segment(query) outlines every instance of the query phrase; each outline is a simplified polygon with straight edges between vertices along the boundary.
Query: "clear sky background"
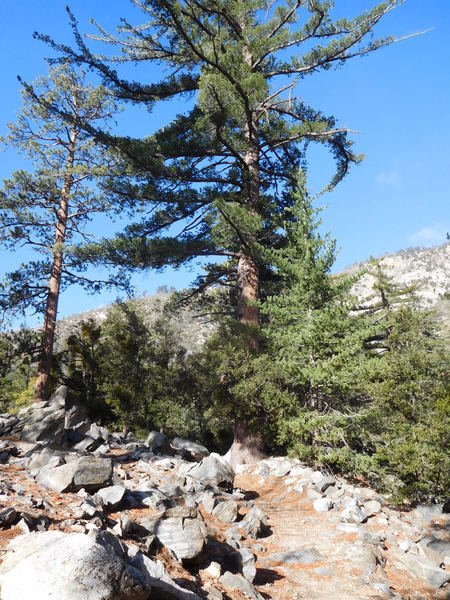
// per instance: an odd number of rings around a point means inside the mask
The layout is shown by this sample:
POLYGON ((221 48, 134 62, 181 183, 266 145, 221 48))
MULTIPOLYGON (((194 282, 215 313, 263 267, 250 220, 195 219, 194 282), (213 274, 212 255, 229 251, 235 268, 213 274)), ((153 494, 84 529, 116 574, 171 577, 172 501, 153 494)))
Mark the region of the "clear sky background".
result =
MULTIPOLYGON (((366 157, 333 192, 323 198, 328 205, 323 215, 324 227, 337 239, 340 250, 335 268, 339 270, 352 263, 411 246, 425 246, 441 244, 450 228, 450 199, 449 188, 450 166, 450 64, 448 46, 448 33, 450 26, 450 0, 407 0, 403 6, 389 15, 378 28, 377 35, 395 34, 401 36, 432 28, 427 34, 391 46, 362 59, 354 59, 341 69, 311 76, 296 87, 306 103, 336 117, 339 125, 361 132, 354 136, 356 150, 366 157)), ((27 81, 47 72, 45 57, 52 54, 47 47, 33 38, 33 31, 51 34, 55 39, 69 43, 71 35, 63 0, 1 0, 0 5, 0 66, 2 77, 0 96, 0 134, 5 132, 6 123, 13 120, 20 105, 18 74, 27 81)), ((92 16, 107 29, 113 30, 122 16, 134 22, 141 22, 141 14, 126 0, 72 0, 69 4, 79 21, 81 32, 93 31, 88 19, 92 16)), ((127 109, 120 121, 121 132, 134 136, 148 135, 183 109, 181 104, 170 110, 168 103, 154 113, 127 109)), ((195 268, 190 270, 140 273, 133 278, 137 293, 152 292, 161 284, 185 287, 195 278, 195 268)), ((115 298, 116 294, 105 293, 99 296, 88 296, 76 287, 63 294, 60 303, 60 317, 107 303, 115 298)), ((312 149, 309 155, 309 183, 314 193, 328 181, 333 165, 322 150, 312 149)), ((375 4, 375 0, 335 0, 340 14, 352 16, 375 4)), ((0 180, 8 176, 22 164, 12 152, 0 153, 0 180)), ((29 257, 0 250, 0 276, 29 257)), ((141 80, 155 79, 155 69, 148 64, 135 73, 130 66, 128 73, 141 80)), ((39 321, 29 316, 26 324, 33 325, 39 321)))

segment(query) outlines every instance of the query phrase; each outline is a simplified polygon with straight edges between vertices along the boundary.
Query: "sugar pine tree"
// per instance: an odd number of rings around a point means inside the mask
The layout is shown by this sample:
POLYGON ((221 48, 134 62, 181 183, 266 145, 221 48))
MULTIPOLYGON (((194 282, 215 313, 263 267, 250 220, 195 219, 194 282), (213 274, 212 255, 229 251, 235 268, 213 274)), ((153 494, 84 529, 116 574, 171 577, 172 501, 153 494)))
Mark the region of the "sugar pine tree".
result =
POLYGON ((0 194, 0 245, 13 250, 27 246, 39 255, 39 259, 21 265, 18 270, 8 273, 0 289, 0 308, 9 315, 31 309, 44 315, 41 357, 39 361, 35 393, 35 401, 46 399, 52 359, 56 319, 60 292, 70 284, 79 284, 92 291, 97 291, 103 283, 112 284, 123 283, 121 277, 104 282, 86 277, 84 264, 74 260, 74 250, 79 245, 95 239, 85 227, 96 213, 107 214, 120 209, 120 204, 98 188, 98 182, 112 171, 114 160, 106 157, 86 128, 96 126, 106 127, 117 109, 106 87, 94 87, 87 82, 82 71, 66 63, 50 70, 48 75, 31 84, 23 83, 22 88, 23 107, 15 123, 9 124, 9 132, 4 141, 30 161, 33 170, 20 170, 4 181, 0 194))
POLYGON ((401 3, 396 0, 386 1, 353 18, 333 19, 333 2, 314 0, 290 0, 273 3, 261 0, 186 0, 133 0, 132 4, 143 12, 146 24, 135 26, 123 21, 116 36, 100 28, 96 40, 117 46, 121 50, 119 60, 165 67, 164 78, 155 83, 124 80, 104 56, 94 55, 79 33, 75 19, 71 17, 77 45, 76 49, 54 42, 49 36, 37 35, 74 63, 87 65, 99 74, 104 84, 120 99, 152 109, 159 108, 161 102, 181 99, 195 95, 194 105, 168 125, 145 139, 109 138, 110 145, 121 148, 131 164, 132 178, 110 182, 116 194, 148 202, 150 216, 130 226, 115 240, 95 249, 95 256, 137 268, 176 266, 198 258, 213 259, 197 282, 199 289, 219 282, 234 290, 236 319, 251 332, 247 340, 254 351, 258 348, 259 315, 257 304, 266 270, 259 247, 274 247, 284 243, 274 225, 275 216, 282 214, 291 201, 285 190, 295 181, 297 169, 304 162, 307 145, 315 141, 328 147, 337 164, 337 172, 330 185, 335 185, 358 159, 352 151, 347 129, 336 126, 336 121, 302 102, 301 82, 311 74, 343 65, 353 57, 366 55, 393 42, 394 38, 373 39, 372 31, 381 19, 401 3))

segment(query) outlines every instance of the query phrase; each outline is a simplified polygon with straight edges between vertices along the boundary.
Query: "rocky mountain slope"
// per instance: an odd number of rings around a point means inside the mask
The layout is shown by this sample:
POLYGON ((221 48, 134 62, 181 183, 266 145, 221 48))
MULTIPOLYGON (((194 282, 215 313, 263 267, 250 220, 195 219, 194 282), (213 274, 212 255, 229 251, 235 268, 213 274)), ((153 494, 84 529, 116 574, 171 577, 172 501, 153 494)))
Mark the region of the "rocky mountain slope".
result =
MULTIPOLYGON (((200 349, 215 326, 209 320, 198 315, 191 309, 185 307, 176 313, 172 320, 172 324, 176 330, 182 345, 190 352, 200 349)), ((83 321, 91 320, 100 325, 106 318, 112 305, 107 305, 81 313, 59 320, 56 327, 56 349, 58 350, 62 348, 67 337, 72 334, 83 321)), ((170 293, 166 291, 160 291, 155 294, 140 297, 133 300, 136 306, 145 314, 148 324, 157 319, 162 313, 164 305, 170 299, 170 293)))
MULTIPOLYGON (((414 287, 416 295, 420 304, 423 308, 436 310, 437 316, 442 325, 442 329, 449 335, 450 331, 450 241, 440 246, 428 248, 411 248, 392 254, 386 254, 377 261, 383 272, 392 279, 393 283, 402 287, 414 287)), ((370 270, 354 285, 354 293, 362 300, 370 297, 375 279, 370 272, 371 268, 369 260, 349 266, 344 272, 353 273, 365 268, 370 270)))
POLYGON ((234 471, 225 459, 192 442, 176 438, 171 441, 159 432, 152 432, 145 441, 113 432, 89 422, 81 406, 71 399, 63 386, 50 400, 22 410, 18 415, 0 415, 0 561, 1 600, 162 600, 328 600, 333 597, 339 600, 437 600, 446 598, 450 576, 450 521, 447 506, 396 507, 361 482, 352 482, 314 470, 286 457, 269 458, 234 471))
MULTIPOLYGON (((423 308, 435 308, 444 329, 450 334, 450 242, 443 245, 431 248, 412 248, 392 254, 388 254, 378 259, 382 270, 398 285, 406 287, 415 286, 417 295, 423 308)), ((175 321, 183 344, 190 352, 200 348, 212 330, 214 325, 204 319, 199 318, 193 310, 185 309, 180 312, 175 321)), ((91 319, 100 324, 106 317, 111 306, 105 306, 60 320, 57 325, 57 338, 59 347, 81 321, 91 319)), ((134 301, 147 314, 150 321, 158 316, 169 297, 169 292, 161 291, 156 294, 138 298, 134 301)), ((352 273, 367 267, 369 271, 354 285, 354 292, 362 300, 370 296, 375 278, 370 272, 370 260, 349 266, 343 273, 352 273)))
MULTIPOLYGON (((428 248, 411 248, 391 254, 387 254, 379 258, 378 262, 381 268, 388 276, 392 277, 394 283, 403 287, 416 286, 416 292, 423 306, 430 307, 434 305, 450 292, 450 242, 439 246, 428 248)), ((355 285, 355 291, 359 297, 367 297, 371 292, 374 279, 372 275, 367 274, 355 285)), ((357 271, 368 266, 368 260, 351 266, 343 271, 349 273, 357 271)))

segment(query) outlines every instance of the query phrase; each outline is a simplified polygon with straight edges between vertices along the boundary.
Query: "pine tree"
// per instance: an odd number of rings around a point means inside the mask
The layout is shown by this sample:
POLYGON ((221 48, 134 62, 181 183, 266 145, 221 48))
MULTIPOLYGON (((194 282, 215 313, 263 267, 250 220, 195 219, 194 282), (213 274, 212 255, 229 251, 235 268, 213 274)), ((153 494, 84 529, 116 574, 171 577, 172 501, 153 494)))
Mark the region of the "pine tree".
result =
POLYGON ((0 243, 9 250, 28 246, 38 253, 40 258, 21 265, 19 269, 8 274, 1 286, 0 307, 9 314, 24 312, 29 309, 44 315, 42 351, 38 367, 35 395, 35 401, 46 399, 51 365, 59 296, 61 291, 70 284, 79 284, 92 291, 97 291, 103 283, 111 285, 124 283, 120 276, 105 282, 85 277, 85 266, 74 256, 75 247, 96 239, 85 228, 95 214, 106 214, 120 209, 120 205, 98 187, 100 180, 110 174, 114 160, 106 156, 86 129, 94 125, 106 127, 117 108, 105 87, 94 87, 87 82, 83 72, 67 64, 50 69, 49 75, 32 84, 22 83, 23 107, 15 123, 9 125, 9 132, 5 140, 33 164, 33 171, 20 170, 4 181, 0 194, 0 243))
POLYGON ((109 138, 110 144, 121 149, 128 158, 133 177, 112 182, 112 189, 120 196, 127 196, 149 204, 149 217, 128 227, 120 237, 95 249, 95 255, 116 263, 139 268, 174 266, 199 258, 212 260, 197 282, 198 290, 219 282, 232 290, 237 319, 252 333, 247 338, 252 350, 258 350, 259 314, 257 304, 266 270, 259 248, 276 247, 284 243, 274 225, 277 215, 283 214, 291 201, 287 190, 295 182, 297 169, 304 163, 308 145, 315 141, 328 147, 338 166, 330 187, 336 184, 358 158, 352 151, 347 129, 337 126, 334 117, 328 117, 302 101, 301 82, 311 74, 343 65, 353 57, 366 55, 393 42, 394 38, 373 39, 372 32, 381 19, 401 3, 397 0, 383 2, 355 18, 332 20, 333 2, 290 0, 274 4, 260 0, 200 0, 181 2, 174 0, 132 0, 133 4, 145 14, 146 26, 134 26, 125 21, 114 36, 100 27, 95 40, 116 45, 122 51, 118 60, 161 65, 167 69, 164 78, 156 83, 123 80, 105 57, 93 54, 78 31, 76 20, 71 16, 77 45, 76 49, 54 42, 49 36, 37 35, 75 63, 87 65, 99 74, 104 84, 122 100, 156 109, 162 101, 179 100, 196 94, 194 105, 168 125, 145 139, 109 138))
POLYGON ((270 222, 273 215, 284 210, 283 185, 292 183, 306 145, 315 141, 329 146, 336 159, 338 168, 333 184, 346 173, 350 163, 356 160, 345 128, 337 128, 334 120, 303 104, 294 91, 302 79, 315 72, 342 65, 351 58, 367 54, 391 43, 392 37, 365 42, 378 22, 398 5, 397 1, 384 2, 354 19, 332 20, 332 2, 279 2, 274 8, 259 1, 207 2, 138 1, 134 3, 152 23, 145 28, 124 23, 115 37, 99 27, 98 40, 118 46, 122 51, 121 60, 162 63, 172 73, 156 84, 123 81, 104 59, 91 53, 79 33, 75 19, 71 17, 78 47, 77 51, 56 43, 47 36, 38 35, 76 63, 83 63, 96 70, 118 98, 152 108, 160 102, 197 93, 197 100, 193 109, 145 140, 110 139, 126 151, 135 168, 132 181, 119 180, 117 191, 142 198, 158 207, 151 218, 130 228, 110 249, 115 258, 141 267, 175 265, 198 256, 227 256, 232 264, 211 268, 208 281, 220 281, 231 270, 236 271, 239 294, 238 313, 242 322, 258 324, 257 311, 253 301, 259 296, 260 257, 256 247, 260 241, 273 242, 277 239, 270 222), (173 225, 182 222, 184 227, 174 235, 162 236, 173 225))

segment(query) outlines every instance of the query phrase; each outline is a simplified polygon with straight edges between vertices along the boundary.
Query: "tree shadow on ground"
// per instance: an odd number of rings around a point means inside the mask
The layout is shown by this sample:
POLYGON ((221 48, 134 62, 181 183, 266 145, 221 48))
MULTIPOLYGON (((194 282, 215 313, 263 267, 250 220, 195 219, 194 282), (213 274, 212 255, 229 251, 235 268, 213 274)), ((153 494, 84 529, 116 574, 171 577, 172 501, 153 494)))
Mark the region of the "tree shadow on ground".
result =
POLYGON ((259 586, 268 584, 272 584, 286 578, 274 569, 266 568, 257 568, 255 577, 254 581, 254 585, 259 586))

